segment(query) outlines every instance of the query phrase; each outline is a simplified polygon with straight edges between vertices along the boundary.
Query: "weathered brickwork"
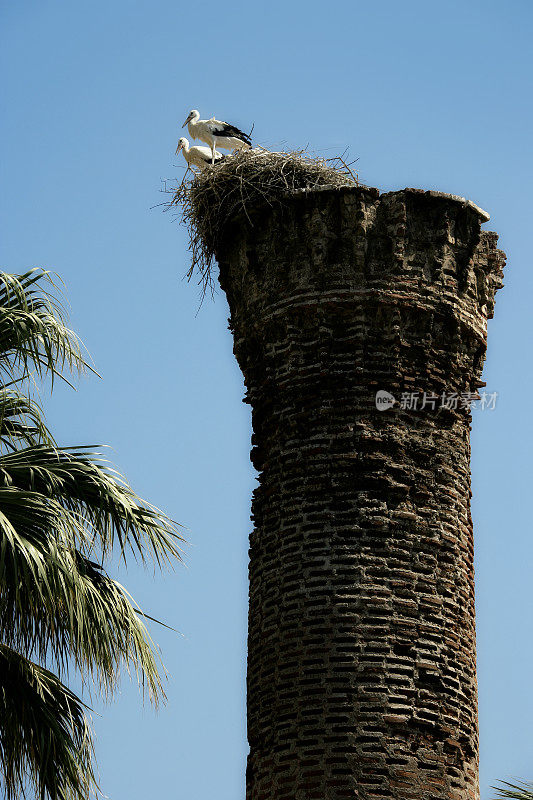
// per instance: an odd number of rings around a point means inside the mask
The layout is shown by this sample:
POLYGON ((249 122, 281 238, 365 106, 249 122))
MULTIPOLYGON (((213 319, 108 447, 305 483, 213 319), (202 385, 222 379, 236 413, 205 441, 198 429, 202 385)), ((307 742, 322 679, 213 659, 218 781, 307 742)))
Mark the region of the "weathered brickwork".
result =
POLYGON ((263 207, 224 231, 217 256, 230 306, 236 356, 244 374, 253 421, 252 460, 260 475, 252 506, 254 526, 250 546, 247 800, 474 800, 479 799, 472 520, 470 514, 470 412, 463 407, 439 409, 441 394, 473 392, 479 386, 486 346, 486 319, 491 317, 504 261, 495 234, 481 232, 482 212, 461 200, 410 189, 381 195, 374 189, 348 188, 294 194, 279 208, 263 207), (438 396, 435 410, 375 409, 376 390, 385 389, 399 399, 406 392, 438 396))

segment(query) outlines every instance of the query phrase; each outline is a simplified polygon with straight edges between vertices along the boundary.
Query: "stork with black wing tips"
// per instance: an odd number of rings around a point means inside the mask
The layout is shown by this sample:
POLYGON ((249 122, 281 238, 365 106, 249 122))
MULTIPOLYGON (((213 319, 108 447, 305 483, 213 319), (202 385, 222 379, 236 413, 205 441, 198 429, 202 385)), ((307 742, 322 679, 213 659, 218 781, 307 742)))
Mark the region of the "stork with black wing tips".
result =
POLYGON ((214 117, 208 120, 202 120, 198 110, 192 109, 189 114, 182 127, 188 126, 188 130, 192 139, 199 139, 209 145, 211 149, 212 159, 211 163, 214 164, 216 159, 216 151, 217 147, 231 150, 247 149, 251 147, 251 141, 250 136, 231 124, 217 120, 214 117))

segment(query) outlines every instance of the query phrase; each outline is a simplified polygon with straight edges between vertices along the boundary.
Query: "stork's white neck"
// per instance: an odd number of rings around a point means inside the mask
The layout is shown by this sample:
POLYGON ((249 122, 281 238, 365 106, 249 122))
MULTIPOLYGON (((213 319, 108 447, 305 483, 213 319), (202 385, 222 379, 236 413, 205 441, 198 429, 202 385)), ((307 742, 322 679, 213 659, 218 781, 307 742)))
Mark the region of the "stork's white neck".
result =
POLYGON ((198 111, 195 111, 191 119, 188 124, 188 130, 192 138, 196 138, 194 134, 195 130, 200 119, 200 115, 198 111))

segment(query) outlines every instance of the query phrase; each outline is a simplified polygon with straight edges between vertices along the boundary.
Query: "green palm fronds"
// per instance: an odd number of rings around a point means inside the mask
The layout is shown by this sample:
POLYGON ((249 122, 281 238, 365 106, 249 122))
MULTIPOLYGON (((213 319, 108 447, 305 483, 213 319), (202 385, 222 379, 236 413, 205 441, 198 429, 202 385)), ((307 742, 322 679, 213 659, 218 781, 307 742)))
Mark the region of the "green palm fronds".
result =
POLYGON ((175 524, 156 508, 146 503, 141 503, 121 475, 104 460, 101 453, 83 447, 58 449, 47 444, 35 445, 0 456, 0 487, 13 487, 40 495, 43 499, 54 498, 71 514, 73 535, 79 527, 80 521, 92 531, 92 544, 102 550, 104 557, 111 553, 116 543, 123 558, 128 550, 141 559, 152 558, 159 564, 179 557, 178 538, 175 524))
POLYGON ((49 797, 59 800, 85 800, 90 792, 97 789, 92 762, 93 749, 89 725, 83 702, 60 682, 54 674, 0 643, 0 702, 2 709, 0 716, 0 765, 4 778, 4 793, 8 800, 16 800, 25 784, 30 781, 39 800, 49 797))
POLYGON ((181 537, 176 524, 158 509, 140 499, 98 450, 90 447, 59 448, 47 427, 40 406, 29 392, 31 372, 41 377, 62 375, 63 367, 80 371, 85 365, 76 336, 66 326, 63 310, 40 284, 52 281, 47 273, 36 269, 18 277, 0 273, 0 768, 6 800, 14 800, 31 783, 39 800, 80 800, 98 791, 94 777, 91 729, 83 702, 62 683, 73 668, 107 697, 115 690, 122 667, 133 674, 154 703, 164 698, 160 675, 162 664, 143 621, 144 616, 124 587, 108 575, 103 563, 115 553, 126 562, 127 555, 163 566, 179 559, 181 537))
POLYGON ((0 368, 9 376, 27 375, 32 367, 41 378, 48 373, 53 381, 54 375, 62 375, 62 370, 65 366, 72 370, 81 370, 87 365, 82 355, 80 342, 74 332, 66 326, 64 310, 54 297, 38 284, 46 282, 55 289, 51 274, 38 268, 19 276, 0 273, 0 368))
POLYGON ((498 793, 496 800, 500 800, 503 798, 508 798, 512 800, 533 800, 533 784, 520 781, 518 784, 513 784, 501 781, 501 787, 493 787, 498 793))
POLYGON ((0 555, 0 625, 4 642, 31 657, 41 660, 49 655, 61 673, 68 672, 69 658, 80 671, 91 675, 107 693, 113 690, 122 663, 133 669, 153 700, 163 696, 158 673, 158 660, 150 638, 134 603, 125 589, 109 577, 101 566, 88 558, 77 548, 74 539, 83 540, 83 527, 72 536, 72 523, 67 512, 54 501, 42 502, 41 496, 12 489, 0 489, 0 533, 2 545, 0 555))
POLYGON ((1 451, 15 450, 21 446, 46 443, 52 446, 56 444, 45 423, 41 407, 34 399, 21 393, 20 385, 23 382, 19 380, 0 387, 0 445, 1 451))

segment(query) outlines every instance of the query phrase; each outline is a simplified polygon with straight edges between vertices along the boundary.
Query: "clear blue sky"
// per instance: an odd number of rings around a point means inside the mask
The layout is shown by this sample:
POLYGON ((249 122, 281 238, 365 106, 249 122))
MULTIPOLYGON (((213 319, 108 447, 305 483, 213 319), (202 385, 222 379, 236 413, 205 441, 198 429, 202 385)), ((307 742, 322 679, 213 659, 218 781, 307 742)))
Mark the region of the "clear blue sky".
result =
POLYGON ((158 208, 160 179, 182 177, 182 161, 173 156, 183 121, 191 106, 254 131, 256 141, 268 147, 305 147, 331 156, 349 147, 364 181, 385 190, 414 186, 465 195, 489 211, 508 258, 505 288, 498 294, 495 319, 489 323, 488 389, 500 392, 496 411, 475 413, 472 438, 473 502, 476 542, 482 798, 488 800, 490 783, 516 775, 533 780, 532 687, 533 633, 531 499, 531 304, 533 278, 530 255, 532 158, 531 49, 533 6, 526 0, 332 2, 186 3, 163 0, 36 0, 2 1, 1 67, 4 116, 2 135, 1 264, 10 272, 39 264, 58 271, 66 283, 72 324, 86 344, 103 378, 82 378, 77 393, 61 388, 47 405, 49 419, 63 444, 109 442, 115 461, 138 491, 189 527, 186 566, 163 578, 134 568, 120 576, 148 612, 180 630, 182 636, 154 629, 169 672, 168 705, 158 713, 140 706, 137 689, 125 679, 118 700, 108 707, 95 704, 101 786, 111 799, 235 800, 244 797, 246 578, 250 494, 256 482, 249 463, 250 409, 241 403, 243 387, 226 324, 228 310, 222 294, 198 310, 198 288, 181 280, 188 267, 185 230, 158 208))

